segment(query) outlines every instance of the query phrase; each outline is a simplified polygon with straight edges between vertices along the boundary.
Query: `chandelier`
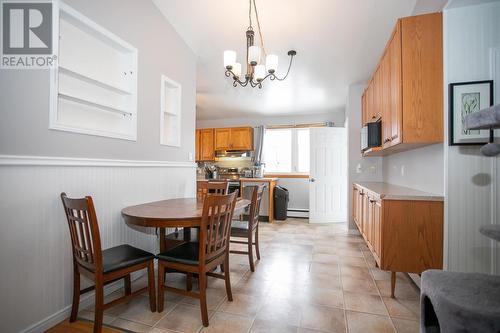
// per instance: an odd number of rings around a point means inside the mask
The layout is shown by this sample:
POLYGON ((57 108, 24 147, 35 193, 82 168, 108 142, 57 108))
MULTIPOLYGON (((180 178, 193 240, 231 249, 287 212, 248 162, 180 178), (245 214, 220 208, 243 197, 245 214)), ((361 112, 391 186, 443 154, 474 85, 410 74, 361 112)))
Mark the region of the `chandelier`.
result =
POLYGON ((243 87, 248 86, 262 88, 262 82, 267 79, 282 81, 286 79, 291 69, 293 59, 296 54, 296 50, 291 50, 287 53, 290 59, 286 74, 281 78, 276 75, 276 71, 278 66, 278 56, 273 54, 267 54, 265 49, 255 0, 249 0, 249 26, 246 32, 246 39, 247 43, 246 52, 246 72, 242 77, 242 64, 236 61, 236 52, 232 50, 228 50, 224 51, 224 56, 225 76, 233 78, 233 86, 236 87, 239 85, 243 87), (255 35, 252 24, 252 7, 254 8, 256 21, 260 40, 260 47, 253 44, 255 35), (265 65, 261 63, 261 56, 263 52, 265 59, 265 65))

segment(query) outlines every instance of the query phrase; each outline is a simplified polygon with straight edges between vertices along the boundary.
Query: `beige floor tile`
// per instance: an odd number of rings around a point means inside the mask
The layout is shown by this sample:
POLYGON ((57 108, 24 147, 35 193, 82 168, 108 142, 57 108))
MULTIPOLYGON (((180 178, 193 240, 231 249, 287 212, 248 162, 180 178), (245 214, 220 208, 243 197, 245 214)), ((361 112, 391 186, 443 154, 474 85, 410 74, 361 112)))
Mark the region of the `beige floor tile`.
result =
POLYGON ((269 298, 266 302, 260 309, 257 314, 256 319, 266 321, 287 323, 287 325, 296 326, 298 327, 300 322, 301 309, 299 305, 289 300, 269 298))
POLYGON ((331 264, 338 264, 340 258, 338 255, 334 254, 327 254, 321 253, 317 253, 312 255, 312 261, 316 263, 331 264))
POLYGON ((349 333, 391 333, 395 332, 394 328, 391 322, 389 317, 363 313, 348 311, 346 311, 348 330, 349 333))
POLYGON ((302 308, 302 315, 300 323, 300 327, 318 330, 326 332, 345 332, 346 328, 345 327, 344 311, 340 309, 333 308, 321 306, 314 306, 304 305, 302 308))
POLYGON ((338 264, 327 264, 312 262, 310 265, 310 272, 313 273, 325 274, 334 275, 339 275, 340 273, 338 264))
POLYGON ((329 289, 332 290, 342 289, 341 281, 340 276, 321 273, 310 273, 307 279, 303 281, 303 284, 309 288, 329 289))
MULTIPOLYGON (((78 312, 78 318, 85 319, 90 321, 94 321, 95 315, 96 314, 92 311, 87 310, 83 310, 78 312)), ((105 311, 103 318, 103 323, 105 324, 109 324, 115 320, 116 318, 115 316, 111 316, 106 314, 106 312, 105 311)))
POLYGON ((139 296, 135 302, 124 311, 119 314, 119 318, 151 326, 153 326, 177 305, 176 303, 166 302, 164 305, 164 311, 161 313, 155 312, 151 312, 149 304, 149 300, 147 297, 139 296))
POLYGON ((254 276, 250 276, 249 278, 244 278, 239 281, 232 289, 233 293, 240 293, 255 296, 261 296, 266 294, 271 286, 275 283, 271 280, 258 278, 254 276))
POLYGON ((175 331, 164 329, 157 328, 153 328, 147 333, 175 333, 175 331))
MULTIPOLYGON (((187 305, 179 304, 168 314, 161 320, 157 323, 155 327, 162 329, 168 329, 179 332, 186 333, 197 332, 202 326, 202 324, 200 308, 187 305)), ((209 318, 214 312, 209 311, 209 318)))
POLYGON ((298 327, 289 325, 285 322, 271 321, 256 319, 253 324, 250 330, 251 333, 297 333, 298 327))
MULTIPOLYGON (((370 269, 374 279, 378 281, 379 280, 390 280, 391 278, 391 272, 389 271, 384 271, 378 268, 372 268, 370 269)), ((409 281, 408 277, 403 273, 399 272, 396 274, 398 283, 399 281, 408 283, 409 281)))
POLYGON ((364 258, 360 257, 340 256, 339 257, 341 264, 344 264, 352 266, 367 267, 367 264, 364 258))
POLYGON ((341 275, 343 279, 351 278, 362 279, 372 280, 372 275, 371 277, 370 271, 366 266, 364 267, 354 266, 350 264, 344 264, 344 263, 340 265, 340 267, 341 275))
POLYGON ((220 311, 233 314, 254 317, 257 313, 264 300, 262 297, 257 297, 244 294, 237 293, 233 293, 233 300, 234 301, 230 302, 226 299, 220 307, 219 310, 220 311))
POLYGON ((413 320, 420 320, 420 303, 419 299, 409 300, 397 298, 394 299, 389 297, 383 297, 383 300, 386 305, 388 310, 391 317, 398 317, 413 320))
POLYGON ((356 292, 367 293, 371 294, 378 295, 378 291, 376 286, 372 279, 362 279, 348 278, 344 278, 346 279, 342 279, 343 290, 345 291, 356 292))
POLYGON ((420 326, 418 321, 409 320, 397 318, 393 318, 393 322, 397 332, 400 333, 419 333, 420 329, 420 326))
POLYGON ((320 289, 314 288, 307 288, 309 289, 304 289, 298 292, 295 297, 297 297, 304 303, 313 305, 335 307, 340 308, 344 308, 343 293, 341 290, 320 289))
POLYGON ((375 314, 387 315, 387 311, 383 302, 380 296, 362 293, 348 292, 344 292, 345 308, 348 310, 350 310, 375 314))
POLYGON ((227 313, 216 312, 212 318, 210 318, 210 322, 209 327, 203 328, 200 332, 213 333, 245 333, 249 330, 252 325, 252 319, 248 317, 241 316, 227 313))
MULTIPOLYGON (((420 297, 420 293, 417 287, 410 283, 406 283, 401 281, 397 281, 395 291, 395 297, 399 299, 407 299, 418 300, 420 297)), ((391 284, 390 280, 380 280, 376 282, 377 286, 380 291, 380 294, 385 297, 390 297, 391 284)))
MULTIPOLYGON (((207 306, 208 310, 214 310, 223 302, 226 297, 226 290, 208 288, 207 290, 206 288, 207 300, 207 306)), ((190 297, 185 297, 181 300, 180 304, 187 304, 191 305, 196 306, 198 307, 200 303, 200 300, 196 298, 190 297)))
POLYGON ((147 333, 151 331, 152 327, 147 325, 142 324, 118 318, 119 319, 117 319, 111 323, 111 326, 139 333, 147 333))

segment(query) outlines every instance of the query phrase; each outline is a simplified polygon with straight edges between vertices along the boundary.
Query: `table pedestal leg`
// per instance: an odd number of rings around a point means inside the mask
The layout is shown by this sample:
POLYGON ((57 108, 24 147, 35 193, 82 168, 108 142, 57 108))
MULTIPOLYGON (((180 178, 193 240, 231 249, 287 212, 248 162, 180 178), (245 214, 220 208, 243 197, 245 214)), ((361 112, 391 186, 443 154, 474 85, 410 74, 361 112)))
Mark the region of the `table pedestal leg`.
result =
POLYGON ((160 238, 160 253, 166 251, 166 242, 165 235, 166 237, 166 232, 165 228, 159 228, 160 230, 159 236, 160 238))

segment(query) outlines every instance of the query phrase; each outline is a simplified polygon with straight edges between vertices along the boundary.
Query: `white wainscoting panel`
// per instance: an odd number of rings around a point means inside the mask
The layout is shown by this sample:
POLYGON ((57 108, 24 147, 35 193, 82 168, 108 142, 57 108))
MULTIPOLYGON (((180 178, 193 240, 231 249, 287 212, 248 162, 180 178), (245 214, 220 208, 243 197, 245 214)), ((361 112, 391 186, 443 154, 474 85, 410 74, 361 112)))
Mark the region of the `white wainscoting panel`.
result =
POLYGON ((45 328, 48 319, 71 305, 72 289, 72 264, 69 233, 59 195, 63 190, 71 197, 93 196, 99 221, 103 249, 125 243, 153 252, 157 251, 157 240, 152 230, 136 231, 125 225, 120 213, 121 209, 127 206, 162 199, 195 196, 195 169, 187 164, 183 166, 139 166, 78 166, 78 161, 69 161, 67 165, 21 165, 0 165, 0 210, 1 216, 0 247, 0 290, 2 309, 0 316, 0 332, 10 333, 23 331, 38 332, 45 328))

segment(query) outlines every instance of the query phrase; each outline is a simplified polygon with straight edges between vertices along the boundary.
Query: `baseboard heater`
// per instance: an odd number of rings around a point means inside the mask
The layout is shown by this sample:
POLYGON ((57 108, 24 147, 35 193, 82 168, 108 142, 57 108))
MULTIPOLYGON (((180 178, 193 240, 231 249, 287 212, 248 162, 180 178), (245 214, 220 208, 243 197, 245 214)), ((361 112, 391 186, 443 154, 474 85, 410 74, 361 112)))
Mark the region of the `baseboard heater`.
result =
POLYGON ((309 218, 309 210, 307 209, 292 209, 290 207, 287 211, 287 215, 288 217, 301 218, 309 218))

